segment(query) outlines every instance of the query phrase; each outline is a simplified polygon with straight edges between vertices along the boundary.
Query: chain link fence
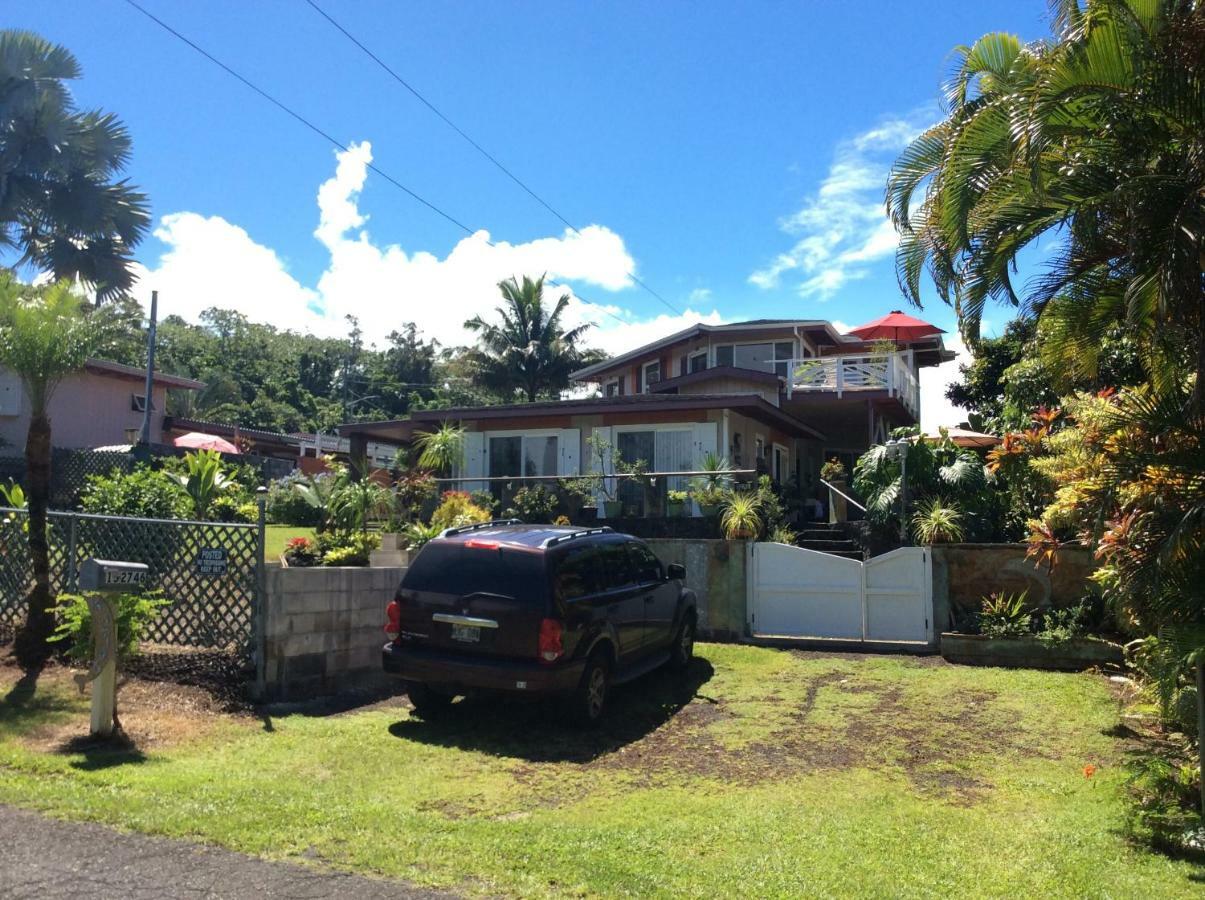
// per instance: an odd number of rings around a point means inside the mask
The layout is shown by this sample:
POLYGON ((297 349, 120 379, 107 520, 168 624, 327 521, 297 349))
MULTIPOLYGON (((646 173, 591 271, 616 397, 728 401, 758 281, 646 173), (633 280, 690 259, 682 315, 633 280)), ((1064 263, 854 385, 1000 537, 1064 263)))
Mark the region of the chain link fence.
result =
MULTIPOLYGON (((147 643, 217 654, 238 665, 252 662, 256 645, 256 619, 259 607, 259 579, 263 553, 258 525, 131 518, 51 511, 48 525, 52 593, 73 591, 80 563, 89 558, 145 562, 150 571, 145 590, 159 590, 169 602, 147 634, 147 643)), ((28 516, 25 510, 0 509, 0 641, 11 637, 25 618, 33 579, 28 547, 28 516)))

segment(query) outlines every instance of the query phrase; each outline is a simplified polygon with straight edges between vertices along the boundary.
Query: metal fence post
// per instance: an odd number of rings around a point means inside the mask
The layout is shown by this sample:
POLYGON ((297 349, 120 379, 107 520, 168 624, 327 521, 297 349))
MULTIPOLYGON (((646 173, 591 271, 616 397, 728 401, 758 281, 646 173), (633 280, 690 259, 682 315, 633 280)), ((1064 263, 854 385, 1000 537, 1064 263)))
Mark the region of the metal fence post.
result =
POLYGON ((256 647, 256 688, 255 692, 257 699, 264 696, 266 685, 266 587, 265 554, 266 532, 266 508, 267 488, 261 485, 256 492, 257 509, 256 598, 254 608, 255 637, 256 647))
POLYGON ((78 589, 77 546, 77 527, 78 519, 75 513, 70 513, 68 521, 68 538, 67 557, 66 590, 74 594, 78 589))

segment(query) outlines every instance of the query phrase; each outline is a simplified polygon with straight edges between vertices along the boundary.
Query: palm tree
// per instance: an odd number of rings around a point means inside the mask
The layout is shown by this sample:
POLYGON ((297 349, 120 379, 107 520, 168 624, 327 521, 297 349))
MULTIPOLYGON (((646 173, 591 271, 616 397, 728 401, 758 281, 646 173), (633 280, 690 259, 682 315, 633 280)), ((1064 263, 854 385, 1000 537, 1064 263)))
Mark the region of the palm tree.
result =
POLYGON ((565 331, 561 325, 561 318, 569 302, 569 295, 564 293, 548 311, 543 302, 544 277, 534 280, 524 275, 521 285, 514 277, 498 284, 505 303, 496 309, 501 321, 500 325, 485 321, 480 315, 465 322, 466 328, 478 333, 478 347, 467 352, 465 356, 476 378, 486 387, 508 397, 520 392, 530 403, 542 396, 554 396, 568 387, 571 372, 594 360, 596 353, 579 349, 578 344, 585 332, 591 327, 589 323, 565 331))
POLYGON ((115 116, 96 110, 78 111, 64 82, 81 77, 80 66, 69 51, 27 31, 0 31, 0 247, 20 250, 19 263, 61 278, 75 278, 95 289, 98 303, 126 293, 133 283, 131 251, 148 229, 149 215, 146 197, 117 176, 129 160, 131 141, 125 128, 115 116))
POLYGON ((1024 46, 1014 35, 993 33, 958 51, 959 65, 946 90, 947 117, 918 137, 897 160, 889 178, 886 204, 901 238, 896 263, 901 289, 919 306, 922 276, 927 269, 941 297, 956 307, 964 337, 974 343, 985 304, 991 298, 1040 317, 1042 351, 1070 375, 1094 376, 1105 332, 1120 322, 1139 339, 1149 376, 1162 387, 1182 376, 1186 357, 1197 374, 1195 408, 1205 403, 1205 305, 1202 301, 1202 270, 1205 264, 1205 74, 1199 49, 1205 33, 1205 7, 1197 0, 1086 0, 1055 0, 1054 39, 1024 46), (1019 257, 1039 239, 1054 240, 1057 250, 1027 291, 1011 282, 1019 257))
POLYGON ((418 466, 444 476, 451 475, 458 464, 462 463, 464 443, 464 429, 457 424, 443 421, 435 431, 418 433, 415 438, 415 444, 420 453, 418 460, 418 466))
POLYGON ((47 410, 56 388, 66 376, 82 370, 87 359, 110 337, 104 325, 108 320, 89 313, 87 307, 65 281, 41 289, 23 286, 7 273, 0 273, 0 365, 19 376, 31 409, 25 450, 29 517, 28 539, 34 579, 26 624, 18 636, 16 651, 21 664, 32 667, 44 662, 48 652, 46 640, 54 629, 51 611, 47 525, 51 478, 52 427, 47 410))

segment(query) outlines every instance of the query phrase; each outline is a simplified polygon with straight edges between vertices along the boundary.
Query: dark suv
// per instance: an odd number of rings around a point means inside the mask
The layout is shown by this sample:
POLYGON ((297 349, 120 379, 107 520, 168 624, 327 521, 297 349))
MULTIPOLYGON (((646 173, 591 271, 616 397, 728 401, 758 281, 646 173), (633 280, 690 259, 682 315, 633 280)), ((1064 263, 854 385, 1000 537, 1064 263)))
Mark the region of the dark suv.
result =
POLYGON ((644 542, 604 527, 587 529, 524 524, 508 521, 451 529, 423 547, 409 567, 388 610, 385 628, 390 640, 383 649, 383 669, 403 678, 416 711, 426 719, 444 711, 456 695, 482 690, 516 694, 561 696, 575 719, 589 724, 600 718, 610 685, 635 678, 665 663, 685 668, 691 660, 697 620, 696 597, 683 584, 685 569, 679 565, 664 566, 644 542))

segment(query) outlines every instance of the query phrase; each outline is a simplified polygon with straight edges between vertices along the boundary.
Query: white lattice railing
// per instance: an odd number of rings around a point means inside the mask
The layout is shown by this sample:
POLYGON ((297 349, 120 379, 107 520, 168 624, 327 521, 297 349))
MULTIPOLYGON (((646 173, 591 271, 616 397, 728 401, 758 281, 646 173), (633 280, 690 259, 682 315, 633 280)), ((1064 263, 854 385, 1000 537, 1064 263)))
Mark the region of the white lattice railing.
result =
POLYGON ((795 392, 831 392, 840 397, 847 391, 887 391, 889 395, 897 397, 914 416, 919 415, 919 385, 907 362, 907 355, 902 353, 885 354, 865 354, 810 358, 791 361, 792 376, 788 381, 788 397, 795 392))

